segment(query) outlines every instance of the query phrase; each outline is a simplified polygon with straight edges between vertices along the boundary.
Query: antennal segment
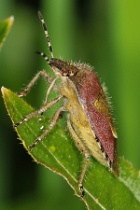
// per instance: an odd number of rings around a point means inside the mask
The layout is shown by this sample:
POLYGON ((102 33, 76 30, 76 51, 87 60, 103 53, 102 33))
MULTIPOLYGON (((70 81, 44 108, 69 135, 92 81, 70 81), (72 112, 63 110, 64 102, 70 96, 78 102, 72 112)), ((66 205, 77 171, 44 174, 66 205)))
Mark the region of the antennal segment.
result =
POLYGON ((49 60, 50 60, 46 55, 45 53, 37 51, 36 53, 45 59, 45 60, 49 65, 49 60))
POLYGON ((50 39, 48 32, 48 30, 46 24, 42 15, 40 11, 38 11, 38 15, 43 27, 45 34, 45 35, 49 49, 51 57, 52 58, 54 58, 52 47, 50 39))

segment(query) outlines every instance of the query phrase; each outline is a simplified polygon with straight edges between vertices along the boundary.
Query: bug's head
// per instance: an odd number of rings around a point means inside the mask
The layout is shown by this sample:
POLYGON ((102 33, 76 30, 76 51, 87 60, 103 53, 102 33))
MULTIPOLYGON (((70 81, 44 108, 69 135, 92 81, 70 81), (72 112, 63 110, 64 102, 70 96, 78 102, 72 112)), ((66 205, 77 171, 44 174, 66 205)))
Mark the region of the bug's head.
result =
POLYGON ((77 74, 78 70, 77 68, 70 63, 65 61, 59 60, 61 59, 51 58, 49 62, 48 62, 50 66, 53 70, 55 73, 56 74, 59 76, 64 76, 71 77, 77 74))

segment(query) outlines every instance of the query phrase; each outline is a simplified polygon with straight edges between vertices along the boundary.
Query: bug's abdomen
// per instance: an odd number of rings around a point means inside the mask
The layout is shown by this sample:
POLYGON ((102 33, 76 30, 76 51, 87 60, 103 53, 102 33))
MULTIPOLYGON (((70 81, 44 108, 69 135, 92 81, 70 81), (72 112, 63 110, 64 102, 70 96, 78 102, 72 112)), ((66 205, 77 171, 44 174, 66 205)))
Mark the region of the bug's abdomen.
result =
POLYGON ((74 129, 77 134, 88 150, 91 155, 92 156, 96 159, 103 165, 107 167, 108 167, 108 164, 103 154, 99 144, 97 143, 97 139, 95 138, 95 134, 90 125, 87 117, 80 103, 74 103, 70 100, 68 100, 66 106, 66 108, 70 114, 70 119, 72 123, 72 125, 74 129))

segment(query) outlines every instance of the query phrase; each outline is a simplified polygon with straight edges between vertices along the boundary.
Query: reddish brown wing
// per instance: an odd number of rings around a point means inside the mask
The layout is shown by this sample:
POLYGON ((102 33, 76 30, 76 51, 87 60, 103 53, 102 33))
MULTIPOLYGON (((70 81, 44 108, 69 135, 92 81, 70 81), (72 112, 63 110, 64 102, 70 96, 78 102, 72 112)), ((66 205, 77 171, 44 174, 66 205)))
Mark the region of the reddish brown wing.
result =
POLYGON ((83 70, 78 72, 76 76, 72 79, 75 84, 76 88, 78 91, 79 98, 81 103, 83 104, 85 111, 86 114, 90 122, 91 126, 94 131, 95 134, 99 140, 109 158, 112 163, 114 159, 114 153, 115 147, 114 138, 110 124, 113 123, 109 121, 110 117, 109 111, 105 101, 102 105, 107 107, 105 107, 101 108, 101 106, 97 107, 95 106, 97 102, 99 96, 102 91, 102 87, 101 86, 98 78, 94 71, 84 69, 83 70))

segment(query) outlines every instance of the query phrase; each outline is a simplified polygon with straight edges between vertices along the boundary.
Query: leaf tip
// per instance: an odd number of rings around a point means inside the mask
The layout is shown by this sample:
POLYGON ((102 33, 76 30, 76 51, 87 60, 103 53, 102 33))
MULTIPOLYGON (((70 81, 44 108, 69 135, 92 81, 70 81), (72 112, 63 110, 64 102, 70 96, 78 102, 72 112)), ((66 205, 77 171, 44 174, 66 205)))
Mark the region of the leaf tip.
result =
POLYGON ((5 100, 6 98, 7 97, 11 95, 10 93, 12 93, 11 90, 8 89, 3 86, 2 85, 1 90, 3 99, 5 100))
POLYGON ((5 89, 6 89, 3 85, 1 88, 2 95, 4 95, 5 89))
POLYGON ((8 89, 3 86, 2 85, 1 90, 3 97, 5 94, 8 90, 8 89))
POLYGON ((13 24, 14 20, 14 16, 11 15, 11 16, 1 21, 0 19, 0 28, 1 32, 0 37, 0 49, 1 49, 4 42, 13 24))

